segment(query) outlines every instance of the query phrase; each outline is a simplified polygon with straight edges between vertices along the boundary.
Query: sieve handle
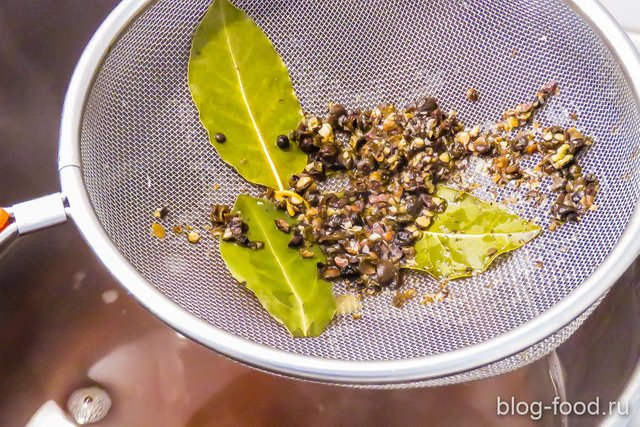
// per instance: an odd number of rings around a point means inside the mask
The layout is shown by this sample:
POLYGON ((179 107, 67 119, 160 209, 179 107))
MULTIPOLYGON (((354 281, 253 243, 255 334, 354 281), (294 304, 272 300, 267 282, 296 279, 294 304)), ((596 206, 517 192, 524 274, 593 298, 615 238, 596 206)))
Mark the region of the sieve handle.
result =
POLYGON ((0 257, 4 251, 8 249, 11 244, 16 240, 18 236, 17 227, 15 223, 8 223, 0 232, 0 257))
MULTIPOLYGON (((66 197, 60 193, 53 194, 17 204, 10 208, 5 208, 2 210, 9 215, 9 221, 0 231, 0 254, 6 250, 19 236, 61 224, 67 221, 67 214, 65 206, 66 197)), ((0 215, 4 215, 0 211, 0 215)))

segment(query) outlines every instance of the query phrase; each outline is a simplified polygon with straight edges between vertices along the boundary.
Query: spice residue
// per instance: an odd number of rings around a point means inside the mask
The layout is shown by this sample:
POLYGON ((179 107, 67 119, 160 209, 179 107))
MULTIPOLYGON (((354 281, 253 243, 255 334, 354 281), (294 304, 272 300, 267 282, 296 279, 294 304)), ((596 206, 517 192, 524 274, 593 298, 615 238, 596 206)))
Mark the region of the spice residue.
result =
POLYGON ((163 239, 164 238, 166 234, 166 230, 165 229, 161 224, 157 223, 153 223, 151 229, 153 235, 159 239, 163 239))
MULTIPOLYGON (((455 111, 444 112, 434 98, 427 98, 402 110, 387 103, 370 110, 357 109, 349 111, 343 105, 331 104, 325 117, 308 115, 288 138, 310 157, 304 172, 292 177, 287 194, 271 191, 268 196, 298 222, 291 234, 290 247, 299 248, 311 244, 320 245, 328 261, 319 265, 321 276, 327 280, 346 279, 349 288, 363 294, 374 294, 385 288, 396 289, 401 285, 399 269, 416 255, 414 245, 435 215, 444 213, 448 203, 435 195, 437 185, 452 179, 464 165, 467 156, 481 157, 489 161, 488 171, 500 186, 513 181, 519 185, 530 182, 535 189, 543 177, 552 176, 557 197, 550 210, 555 226, 568 221, 578 221, 592 208, 599 183, 593 174, 583 172, 575 156, 591 144, 592 140, 576 129, 553 126, 535 131, 522 129, 532 122, 535 114, 559 89, 554 81, 540 89, 532 100, 509 109, 493 129, 483 132, 479 126, 470 127, 463 125, 455 111), (321 190, 319 185, 331 173, 345 174, 349 183, 340 191, 321 190), (520 161, 538 152, 543 156, 535 171, 525 173, 520 161)), ((539 204, 542 199, 541 192, 532 190, 527 196, 539 204)))
POLYGON ((469 88, 466 92, 466 99, 471 102, 475 102, 478 101, 479 97, 480 94, 479 94, 478 90, 477 90, 473 88, 469 88))
MULTIPOLYGON (((579 220, 595 207, 594 201, 599 188, 596 175, 582 171, 577 155, 594 141, 574 127, 533 125, 535 114, 560 90, 554 81, 539 89, 532 100, 508 109, 494 127, 466 126, 455 111, 444 112, 436 99, 428 97, 403 109, 390 104, 382 104, 372 109, 348 109, 340 104, 330 104, 326 116, 306 115, 295 131, 277 137, 275 145, 287 151, 293 143, 309 157, 303 172, 292 177, 286 190, 267 190, 267 196, 278 208, 287 212, 292 221, 277 219, 273 225, 278 231, 290 234, 288 246, 296 250, 301 258, 314 258, 313 245, 319 246, 327 260, 318 264, 319 276, 327 280, 344 280, 348 289, 360 295, 372 295, 384 289, 397 290, 401 285, 400 269, 411 265, 416 255, 415 244, 431 225, 434 217, 447 211, 447 200, 436 196, 436 186, 453 180, 461 186, 460 173, 470 157, 485 159, 486 169, 496 184, 503 185, 511 182, 529 187, 525 199, 539 206, 546 198, 539 189, 542 180, 550 176, 556 198, 551 207, 551 231, 566 222, 579 220), (322 182, 336 173, 346 177, 347 183, 340 191, 322 190, 322 182), (533 171, 523 169, 522 160, 535 154, 542 157, 533 171)), ((248 227, 240 214, 223 205, 213 205, 210 214, 210 232, 215 237, 257 250, 264 248, 264 242, 251 242, 247 236, 248 227)), ((392 304, 399 308, 416 295, 415 289, 396 292, 392 304)), ((447 281, 438 291, 423 298, 422 304, 441 301, 448 295, 447 281)), ((174 232, 186 234, 190 243, 197 243, 201 237, 194 231, 174 228, 174 232)), ((471 87, 466 94, 467 100, 476 101, 480 93, 471 87)), ((485 258, 492 259, 499 252, 495 247, 488 247, 485 258)), ((167 207, 155 212, 156 218, 165 218, 167 207)), ((508 203, 516 205, 521 201, 513 197, 508 203)), ((465 188, 473 189, 474 183, 464 183, 465 188)), ((542 268, 542 262, 538 261, 535 268, 542 268)))

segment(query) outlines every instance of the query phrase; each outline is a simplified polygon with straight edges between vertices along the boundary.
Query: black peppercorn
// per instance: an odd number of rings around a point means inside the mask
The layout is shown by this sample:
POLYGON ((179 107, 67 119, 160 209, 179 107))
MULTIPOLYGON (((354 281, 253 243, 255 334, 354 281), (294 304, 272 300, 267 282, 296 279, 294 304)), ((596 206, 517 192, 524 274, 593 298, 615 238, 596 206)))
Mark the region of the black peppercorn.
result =
POLYGON ((358 271, 357 266, 351 265, 353 264, 348 264, 340 270, 341 274, 343 278, 353 279, 359 276, 360 276, 360 272, 358 271))
POLYGON ((377 267, 377 281, 381 286, 386 287, 392 285, 397 279, 397 270, 395 266, 392 262, 388 261, 382 261, 377 267))
POLYGON ((290 144, 289 139, 286 135, 279 135, 276 140, 276 143, 279 148, 284 150, 285 149, 289 148, 290 144))
POLYGON ((329 111, 329 115, 327 119, 328 123, 335 129, 342 129, 346 119, 347 112, 344 106, 339 104, 334 104, 329 111))
POLYGON ((288 244, 289 247, 294 248, 301 247, 304 242, 302 234, 298 231, 295 231, 289 243, 288 244))
POLYGON ((401 246, 404 246, 411 245, 416 239, 410 231, 405 230, 401 230, 395 235, 394 240, 395 243, 401 246))
POLYGON ((338 153, 337 147, 334 144, 328 143, 323 145, 320 149, 318 153, 318 158, 323 161, 330 163, 334 161, 338 153))
POLYGON ((577 213, 576 208, 566 205, 559 205, 556 210, 556 216, 559 220, 564 221, 577 221, 577 213))
POLYGON ((317 161, 308 164, 305 168, 305 172, 310 176, 315 179, 320 181, 325 179, 325 167, 323 163, 317 161))
POLYGON ((422 104, 418 107, 419 111, 429 114, 436 110, 438 108, 438 104, 436 99, 432 97, 428 97, 426 98, 425 98, 422 104))
POLYGON ((520 136, 514 141, 513 148, 518 151, 522 151, 526 149, 528 145, 529 141, 526 136, 520 136))
POLYGON ((319 147, 317 147, 314 143, 314 139, 312 135, 304 135, 300 137, 299 147, 304 153, 309 154, 318 151, 319 147))
POLYGON ((412 195, 407 197, 405 201, 407 215, 408 214, 412 216, 417 216, 420 212, 423 206, 423 205, 422 201, 417 197, 412 195))
POLYGON ((244 247, 249 247, 250 243, 251 243, 249 239, 246 235, 240 235, 235 238, 236 243, 244 247))

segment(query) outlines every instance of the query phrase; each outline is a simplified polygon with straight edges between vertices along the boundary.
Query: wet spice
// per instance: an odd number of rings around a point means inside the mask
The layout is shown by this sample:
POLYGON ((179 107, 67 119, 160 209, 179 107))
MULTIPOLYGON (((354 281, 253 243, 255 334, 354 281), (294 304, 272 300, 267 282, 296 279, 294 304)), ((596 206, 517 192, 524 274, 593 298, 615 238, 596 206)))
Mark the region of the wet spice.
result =
POLYGON ((276 227, 281 231, 285 233, 289 233, 291 231, 291 227, 289 223, 286 220, 282 219, 276 219, 275 222, 276 227))
POLYGON ((304 242, 303 236, 300 232, 296 230, 293 235, 289 243, 288 242, 288 246, 292 248, 296 248, 302 246, 304 242))
POLYGON ((154 236, 159 239, 163 239, 166 235, 166 232, 165 227, 158 223, 153 223, 151 229, 154 236))
POLYGON ((231 210, 229 206, 223 205, 215 204, 211 206, 210 221, 213 225, 218 224, 224 224, 230 216, 231 210))
POLYGON ((187 233, 187 239, 189 243, 193 244, 197 243, 200 239, 200 235, 197 232, 193 231, 189 231, 191 232, 187 233))
POLYGON ((276 143, 279 148, 284 150, 289 148, 290 144, 289 139, 286 135, 279 135, 276 140, 276 143))
POLYGON ((250 242, 250 247, 255 250, 259 250, 264 248, 264 242, 260 241, 252 241, 254 242, 250 242))
POLYGON ((440 283, 437 291, 433 293, 426 294, 423 298, 420 303, 424 305, 427 305, 444 301, 449 295, 449 281, 444 281, 440 283))
POLYGON ((406 303, 408 301, 416 296, 417 292, 415 289, 411 288, 412 289, 400 290, 396 291, 392 301, 392 305, 397 308, 402 308, 406 303))
POLYGON ((248 229, 247 225, 237 213, 233 212, 225 205, 213 205, 210 217, 211 222, 210 231, 214 236, 219 237, 224 241, 232 242, 241 246, 256 250, 260 250, 264 248, 264 242, 258 241, 251 241, 247 235, 248 229))
POLYGON ((471 102, 475 102, 478 101, 479 97, 479 93, 476 89, 472 88, 469 88, 466 92, 466 99, 471 102))
MULTIPOLYGON (((370 110, 356 109, 351 111, 339 104, 330 104, 325 118, 307 114, 296 130, 288 137, 310 156, 306 169, 291 179, 289 191, 297 195, 286 199, 274 198, 274 203, 298 221, 288 246, 299 249, 307 243, 319 245, 328 261, 318 269, 320 276, 329 280, 346 279, 348 288, 366 296, 386 288, 395 289, 401 285, 400 269, 415 256, 414 244, 429 226, 434 215, 447 209, 445 201, 434 196, 437 184, 448 180, 457 173, 468 156, 482 156, 490 161, 489 171, 498 184, 532 182, 533 173, 525 171, 520 164, 521 159, 539 152, 543 158, 537 169, 541 175, 559 179, 563 184, 556 189, 560 194, 550 210, 557 223, 579 220, 591 207, 599 186, 594 176, 589 182, 576 161, 578 152, 591 144, 591 140, 574 128, 551 127, 537 131, 527 131, 520 129, 532 122, 534 115, 559 89, 554 81, 539 89, 532 101, 520 104, 505 112, 502 119, 493 129, 482 131, 480 127, 467 127, 459 120, 456 111, 444 112, 434 98, 426 98, 401 110, 390 104, 382 104, 370 110), (349 182, 341 191, 321 190, 318 184, 331 172, 341 172, 349 182)), ((496 254, 489 249, 487 257, 496 254)), ((471 99, 477 95, 470 89, 471 99)), ((534 192, 530 196, 541 200, 534 192)))
MULTIPOLYGON (((288 246, 303 258, 313 258, 312 245, 318 245, 327 260, 318 264, 318 276, 327 280, 344 280, 348 288, 361 298, 387 289, 396 290, 402 286, 402 268, 412 263, 416 253, 415 244, 430 226, 434 216, 447 210, 447 201, 435 196, 437 185, 451 180, 468 189, 475 184, 462 183, 460 173, 470 157, 480 157, 488 163, 486 169, 495 183, 525 186, 526 198, 540 205, 544 198, 539 189, 543 179, 550 179, 555 199, 550 208, 552 218, 551 231, 566 222, 577 221, 596 208, 595 199, 600 187, 596 176, 583 170, 578 160, 582 151, 594 142, 575 127, 552 126, 544 128, 534 121, 536 113, 560 90, 556 82, 551 82, 538 90, 533 98, 506 111, 494 127, 466 126, 455 112, 441 109, 436 98, 428 97, 404 108, 385 103, 371 109, 350 109, 338 104, 329 104, 326 116, 307 114, 295 130, 276 139, 277 146, 286 150, 293 141, 309 158, 303 171, 291 178, 285 191, 269 191, 266 196, 280 209, 287 212, 291 220, 277 219, 274 226, 282 232, 291 234, 288 246), (346 185, 339 191, 323 189, 323 181, 336 172, 346 179, 346 185), (521 161, 537 154, 541 160, 533 171, 526 169, 521 161)), ((213 205, 210 214, 211 234, 252 249, 263 249, 264 242, 251 242, 247 235, 248 226, 225 205, 213 205)), ((437 292, 424 296, 422 304, 443 301, 448 295, 448 283, 443 282, 437 292)), ((395 292, 393 304, 399 308, 416 295, 414 289, 408 289, 395 292)), ((465 93, 471 103, 479 99, 478 90, 471 88, 465 93)), ((499 251, 490 247, 485 256, 492 257, 499 251)), ((215 141, 224 142, 227 138, 218 133, 215 141)), ((542 262, 538 261, 535 268, 542 268, 542 262)))
POLYGON ((300 256, 303 258, 310 258, 314 257, 314 252, 306 248, 301 248, 299 251, 300 256))
POLYGON ((158 219, 164 219, 167 215, 169 211, 168 207, 164 206, 166 207, 159 208, 154 211, 154 217, 158 219))

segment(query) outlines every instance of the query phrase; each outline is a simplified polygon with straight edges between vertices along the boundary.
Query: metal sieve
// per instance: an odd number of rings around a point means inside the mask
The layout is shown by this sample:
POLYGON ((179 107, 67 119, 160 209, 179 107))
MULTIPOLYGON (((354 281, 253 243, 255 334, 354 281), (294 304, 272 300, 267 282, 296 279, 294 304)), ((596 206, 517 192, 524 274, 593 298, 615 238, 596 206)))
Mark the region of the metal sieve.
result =
MULTIPOLYGON (((456 108, 466 125, 496 121, 504 110, 528 99, 546 82, 556 79, 563 90, 539 116, 539 123, 568 125, 576 113, 580 130, 595 137, 596 143, 584 156, 584 169, 595 172, 602 182, 596 210, 579 224, 569 224, 545 234, 500 261, 481 276, 453 282, 447 300, 424 306, 413 301, 400 310, 392 307, 390 293, 366 300, 362 319, 338 318, 320 338, 295 339, 265 313, 251 293, 233 279, 219 257, 217 241, 208 237, 195 246, 182 239, 156 240, 149 235, 152 211, 159 206, 170 205, 173 221, 202 227, 212 203, 232 204, 238 193, 260 193, 217 157, 200 123, 187 86, 187 64, 192 35, 210 3, 206 0, 125 0, 104 22, 81 57, 68 90, 62 121, 59 167, 63 193, 9 208, 15 220, 0 236, 0 241, 73 218, 100 260, 145 307, 181 333, 229 357, 264 370, 314 381, 383 387, 430 386, 473 380, 517 369, 551 352, 577 329, 640 250, 640 215, 635 210, 640 191, 640 62, 636 50, 621 29, 595 0, 565 1, 496 0, 492 1, 338 0, 328 2, 313 0, 235 0, 265 31, 285 61, 304 110, 321 114, 329 101, 362 108, 389 101, 403 106, 427 95, 438 97, 444 110, 456 108), (472 86, 481 92, 481 100, 474 104, 465 101, 465 91, 472 86)), ((525 191, 514 187, 496 188, 482 171, 482 164, 471 164, 465 174, 482 185, 475 195, 488 199, 494 194, 516 213, 547 227, 549 202, 538 207, 509 203, 525 191)), ((436 291, 439 283, 423 274, 407 273, 404 282, 424 294, 436 291)), ((338 284, 335 293, 346 291, 338 284)))

